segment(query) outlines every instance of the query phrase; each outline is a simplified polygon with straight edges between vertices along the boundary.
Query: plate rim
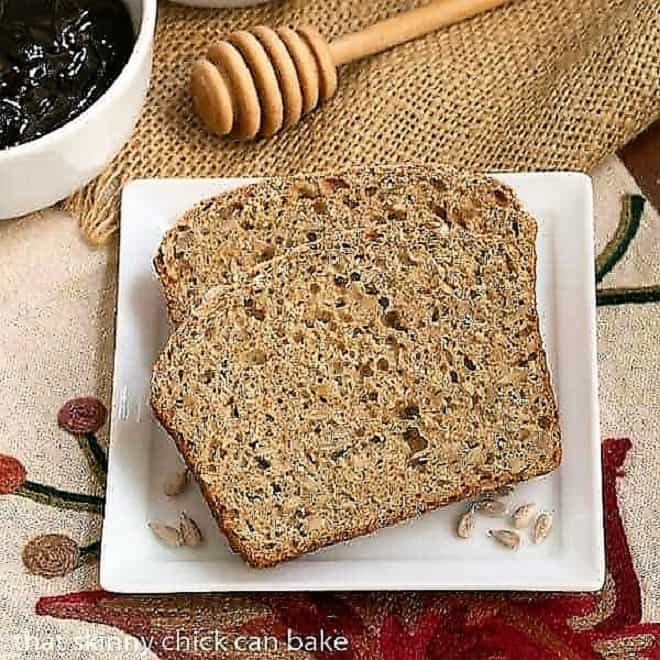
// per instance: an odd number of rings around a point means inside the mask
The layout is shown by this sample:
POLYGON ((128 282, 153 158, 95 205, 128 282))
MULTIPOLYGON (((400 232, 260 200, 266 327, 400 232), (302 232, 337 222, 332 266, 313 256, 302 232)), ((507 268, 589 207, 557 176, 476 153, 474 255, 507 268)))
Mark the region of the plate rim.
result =
MULTIPOLYGON (((602 587, 605 577, 605 557, 602 496, 601 446, 599 423, 596 341, 595 289, 593 283, 594 260, 593 223, 593 195, 591 177, 581 172, 494 172, 490 174, 515 188, 512 182, 521 178, 531 181, 553 177, 573 186, 584 207, 580 214, 581 240, 586 251, 586 276, 581 293, 590 305, 587 339, 590 346, 589 357, 590 407, 592 430, 589 446, 591 460, 590 479, 594 487, 589 491, 592 527, 589 533, 594 542, 591 554, 580 568, 581 578, 573 580, 545 569, 542 576, 523 583, 498 575, 490 583, 476 584, 459 578, 436 581, 428 578, 429 565, 452 563, 442 559, 409 561, 369 559, 341 560, 315 560, 314 564, 330 564, 378 563, 389 571, 422 564, 426 570, 423 584, 411 579, 377 586, 367 581, 362 584, 354 580, 340 584, 335 580, 313 582, 299 578, 275 584, 258 585, 251 581, 204 581, 197 583, 190 576, 185 584, 175 584, 173 579, 154 580, 153 573, 174 576, 173 565, 185 568, 200 561, 164 561, 148 560, 148 571, 153 576, 145 579, 145 563, 137 558, 132 566, 111 557, 115 540, 111 523, 110 502, 115 500, 114 489, 117 468, 113 469, 113 448, 121 431, 117 419, 122 403, 116 380, 117 368, 122 356, 120 344, 123 316, 126 311, 120 297, 127 273, 122 266, 122 256, 130 239, 131 230, 125 231, 123 220, 120 237, 112 401, 109 440, 109 464, 99 581, 103 588, 120 593, 148 593, 230 591, 246 591, 357 590, 430 590, 595 591, 602 587)), ((180 178, 136 179, 125 184, 122 195, 122 216, 135 197, 155 190, 155 186, 177 186, 250 183, 254 177, 180 178)), ((538 559, 546 567, 565 570, 569 565, 575 575, 576 563, 574 558, 538 559)), ((187 570, 178 570, 178 574, 185 575, 187 570)))

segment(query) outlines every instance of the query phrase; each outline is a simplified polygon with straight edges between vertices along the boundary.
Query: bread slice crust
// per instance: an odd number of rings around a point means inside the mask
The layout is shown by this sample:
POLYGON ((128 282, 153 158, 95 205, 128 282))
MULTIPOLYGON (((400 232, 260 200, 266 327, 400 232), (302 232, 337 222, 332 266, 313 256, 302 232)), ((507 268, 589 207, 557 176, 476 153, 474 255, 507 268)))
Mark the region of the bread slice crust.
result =
MULTIPOLYGON (((285 561, 296 559, 302 555, 321 550, 326 547, 375 533, 384 528, 407 522, 426 513, 472 497, 505 485, 520 483, 521 479, 505 474, 489 483, 486 487, 472 488, 467 487, 449 497, 439 497, 425 502, 408 515, 400 516, 393 513, 387 515, 377 523, 359 523, 350 531, 341 532, 330 540, 314 540, 303 552, 289 555, 285 554, 274 556, 268 554, 248 551, 234 532, 230 522, 226 516, 226 509, 220 504, 216 504, 209 486, 203 478, 196 464, 190 460, 185 439, 181 433, 172 428, 166 417, 162 417, 159 411, 155 409, 155 415, 162 427, 173 439, 190 472, 198 484, 203 496, 208 503, 215 502, 209 508, 216 523, 225 536, 232 551, 241 555, 245 562, 254 568, 261 569, 271 568, 285 561)), ((561 460, 561 446, 558 445, 553 456, 553 466, 528 471, 525 480, 543 476, 559 467, 561 460)))

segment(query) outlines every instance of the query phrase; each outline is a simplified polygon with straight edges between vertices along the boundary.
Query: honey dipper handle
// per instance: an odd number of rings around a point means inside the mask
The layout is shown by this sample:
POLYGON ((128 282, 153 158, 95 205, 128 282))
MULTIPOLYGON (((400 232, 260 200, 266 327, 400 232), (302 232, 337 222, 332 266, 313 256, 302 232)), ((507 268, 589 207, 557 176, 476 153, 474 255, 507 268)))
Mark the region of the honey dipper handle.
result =
POLYGON ((341 36, 329 45, 335 65, 339 66, 386 50, 392 47, 428 34, 440 28, 460 21, 509 2, 511 0, 436 0, 425 5, 382 21, 360 31, 341 36))

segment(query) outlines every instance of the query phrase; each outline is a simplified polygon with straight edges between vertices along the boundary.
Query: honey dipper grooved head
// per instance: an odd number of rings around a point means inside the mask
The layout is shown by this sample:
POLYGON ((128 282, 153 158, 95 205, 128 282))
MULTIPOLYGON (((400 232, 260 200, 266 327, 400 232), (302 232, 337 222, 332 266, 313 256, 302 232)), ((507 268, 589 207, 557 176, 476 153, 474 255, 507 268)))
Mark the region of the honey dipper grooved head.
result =
POLYGON ((261 108, 261 124, 259 130, 261 135, 270 136, 282 127, 283 119, 283 101, 274 68, 264 48, 254 35, 246 31, 239 31, 231 34, 228 40, 237 48, 245 61, 252 76, 261 108))
POLYGON ((282 98, 284 114, 283 121, 283 128, 287 128, 298 122, 302 115, 303 101, 295 65, 290 56, 286 47, 274 30, 264 26, 257 26, 252 31, 264 48, 275 70, 282 98))
POLYGON ((226 39, 210 46, 204 59, 197 62, 193 68, 191 82, 191 92, 195 111, 207 129, 220 135, 228 135, 240 140, 269 136, 296 123, 302 115, 333 95, 337 87, 337 72, 327 43, 315 28, 306 26, 297 29, 281 28, 274 30, 264 26, 258 26, 252 30, 234 32, 226 39))

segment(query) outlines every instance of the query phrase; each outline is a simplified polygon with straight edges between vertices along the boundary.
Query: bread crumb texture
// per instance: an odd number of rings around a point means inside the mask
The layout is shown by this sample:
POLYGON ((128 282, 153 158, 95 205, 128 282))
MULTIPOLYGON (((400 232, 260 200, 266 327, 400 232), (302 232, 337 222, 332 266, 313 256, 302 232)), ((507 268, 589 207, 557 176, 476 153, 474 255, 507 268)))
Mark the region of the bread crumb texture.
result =
POLYGON ((527 238, 534 232, 534 223, 524 214, 510 189, 488 177, 458 171, 449 167, 430 169, 419 166, 402 166, 394 168, 379 167, 336 175, 314 175, 289 178, 274 178, 203 201, 188 211, 164 237, 154 260, 154 266, 162 284, 170 315, 174 323, 180 323, 202 300, 206 292, 214 286, 240 283, 255 268, 275 257, 311 243, 328 243, 326 232, 339 230, 364 233, 382 231, 384 225, 404 236, 419 224, 440 223, 448 233, 454 227, 476 232, 527 238))
POLYGON ((262 568, 338 541, 361 535, 479 492, 546 473, 558 466, 561 452, 558 416, 538 327, 535 299, 535 224, 506 188, 482 176, 410 168, 393 172, 372 170, 362 175, 275 180, 208 203, 209 221, 200 205, 186 217, 194 221, 170 232, 160 258, 187 233, 191 238, 175 269, 187 283, 171 297, 182 310, 203 300, 173 334, 154 368, 151 403, 199 482, 213 512, 232 545, 251 564, 262 568), (201 292, 210 280, 224 284, 201 292), (212 263, 222 268, 211 278, 212 263))

